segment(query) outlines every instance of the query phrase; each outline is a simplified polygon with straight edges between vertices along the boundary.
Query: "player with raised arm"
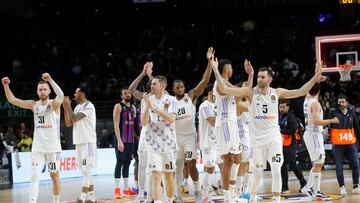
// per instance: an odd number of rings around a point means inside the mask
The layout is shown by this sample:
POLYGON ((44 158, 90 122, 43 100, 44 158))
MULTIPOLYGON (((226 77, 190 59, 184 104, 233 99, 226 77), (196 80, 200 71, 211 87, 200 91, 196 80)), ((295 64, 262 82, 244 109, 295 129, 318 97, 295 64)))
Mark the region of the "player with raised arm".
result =
MULTIPOLYGON (((139 168, 138 173, 139 179, 138 183, 139 191, 138 196, 136 202, 145 202, 145 183, 148 182, 147 189, 147 202, 151 202, 153 200, 151 186, 151 174, 149 173, 146 174, 147 158, 147 149, 146 145, 145 136, 147 132, 148 125, 143 125, 141 121, 141 115, 139 119, 141 124, 141 129, 140 133, 139 144, 137 151, 139 162, 139 168)), ((134 97, 139 100, 141 100, 141 108, 144 106, 143 94, 146 92, 140 92, 137 88, 142 79, 147 75, 149 77, 149 81, 146 85, 146 90, 149 94, 151 92, 150 83, 152 78, 153 78, 152 74, 153 62, 146 62, 142 71, 138 77, 133 81, 129 87, 129 89, 134 97)))
MULTIPOLYGON (((249 191, 250 183, 250 177, 251 173, 249 171, 249 164, 251 148, 250 147, 250 142, 249 125, 250 119, 248 109, 250 105, 249 100, 245 97, 240 98, 236 98, 237 108, 236 107, 237 114, 237 123, 239 131, 240 142, 241 146, 241 158, 240 165, 237 176, 236 187, 236 192, 237 196, 241 199, 249 199, 250 197, 249 191)), ((253 87, 253 80, 254 70, 249 60, 245 60, 244 65, 245 69, 248 74, 248 79, 245 83, 244 81, 241 86, 246 87, 253 87)))
POLYGON ((96 141, 97 143, 96 126, 96 114, 94 105, 87 99, 88 95, 86 87, 78 87, 75 91, 74 95, 76 100, 78 103, 73 112, 71 106, 71 102, 69 97, 65 97, 63 106, 65 111, 64 113, 65 123, 67 127, 73 127, 73 142, 75 145, 77 165, 80 169, 83 175, 82 190, 80 197, 77 201, 79 203, 86 203, 84 202, 92 203, 96 202, 94 191, 94 187, 91 172, 92 168, 95 168, 97 163, 97 148, 96 141))
POLYGON ((60 137, 60 107, 64 99, 64 95, 61 89, 47 72, 41 75, 43 80, 39 82, 37 88, 37 93, 39 97, 38 101, 30 100, 23 100, 15 97, 12 92, 9 85, 10 81, 8 77, 1 78, 7 100, 12 104, 22 108, 32 110, 34 114, 34 137, 31 152, 31 161, 32 165, 31 170, 31 176, 29 198, 29 202, 33 203, 37 202, 39 187, 39 182, 41 171, 45 163, 46 163, 49 169, 53 187, 53 203, 59 203, 60 201, 59 163, 61 150, 60 137), (50 84, 56 95, 55 99, 49 99, 50 91, 50 84))
POLYGON ((257 84, 255 88, 247 87, 228 87, 218 71, 219 62, 214 58, 211 63, 217 81, 221 90, 224 94, 240 97, 246 97, 251 102, 249 107, 250 123, 251 146, 253 150, 253 156, 251 160, 250 167, 251 171, 253 174, 251 182, 251 201, 257 201, 256 193, 262 177, 262 173, 266 165, 266 161, 270 162, 272 177, 272 190, 275 202, 280 202, 281 184, 281 167, 283 162, 282 141, 278 121, 278 99, 281 98, 288 99, 295 98, 306 95, 306 94, 316 82, 324 80, 323 76, 321 76, 321 64, 316 64, 315 74, 308 82, 298 89, 290 90, 282 88, 271 88, 270 85, 273 79, 273 71, 269 68, 261 68, 258 73, 257 78, 257 84))
POLYGON ((195 123, 196 111, 196 107, 195 107, 197 98, 202 95, 209 81, 211 74, 211 69, 209 61, 211 56, 213 55, 213 48, 209 47, 206 55, 208 62, 207 67, 203 75, 201 80, 196 87, 192 89, 187 93, 185 93, 185 86, 183 80, 175 80, 173 83, 173 90, 175 94, 177 101, 177 116, 175 124, 177 136, 176 137, 179 149, 177 153, 176 168, 176 197, 175 202, 181 202, 180 193, 181 195, 180 186, 183 179, 184 160, 189 168, 189 172, 194 184, 195 189, 194 193, 196 198, 199 200, 200 196, 200 191, 199 174, 196 166, 197 144, 197 139, 195 123))

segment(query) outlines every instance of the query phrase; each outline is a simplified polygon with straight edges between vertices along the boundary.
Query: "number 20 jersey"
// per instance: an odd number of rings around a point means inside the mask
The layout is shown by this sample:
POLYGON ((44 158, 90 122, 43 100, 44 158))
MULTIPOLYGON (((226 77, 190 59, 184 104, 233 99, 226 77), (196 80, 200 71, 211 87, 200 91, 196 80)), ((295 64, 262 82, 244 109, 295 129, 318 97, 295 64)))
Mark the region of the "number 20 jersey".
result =
POLYGON ((60 135, 60 111, 58 115, 53 109, 51 105, 54 100, 50 100, 45 104, 41 104, 41 101, 36 101, 33 111, 34 113, 34 137, 32 145, 32 152, 61 152, 60 135))

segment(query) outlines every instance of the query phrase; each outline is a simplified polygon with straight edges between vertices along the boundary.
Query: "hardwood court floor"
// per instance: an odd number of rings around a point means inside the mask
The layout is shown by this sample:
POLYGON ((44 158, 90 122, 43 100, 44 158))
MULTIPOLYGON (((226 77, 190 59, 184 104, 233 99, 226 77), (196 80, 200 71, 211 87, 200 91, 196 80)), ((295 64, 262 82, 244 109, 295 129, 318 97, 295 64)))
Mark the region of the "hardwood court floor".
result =
MULTIPOLYGON (((129 202, 133 201, 134 197, 127 197, 120 200, 112 200, 114 183, 112 176, 108 175, 102 176, 94 176, 93 178, 95 186, 95 191, 98 202, 129 202)), ((0 190, 0 203, 22 203, 28 202, 29 183, 25 183, 23 184, 14 184, 11 189, 6 189, 0 190)), ((82 181, 82 178, 73 178, 69 179, 63 179, 61 182, 62 186, 61 201, 64 202, 74 202, 79 195, 82 181)), ((321 187, 322 192, 329 194, 339 194, 339 189, 336 178, 335 170, 327 170, 323 172, 321 187)), ((338 200, 329 201, 327 202, 342 203, 360 203, 360 195, 352 195, 351 190, 352 186, 351 171, 346 169, 345 174, 346 185, 348 193, 347 198, 342 198, 338 200)), ((51 194, 52 190, 50 181, 42 181, 40 183, 38 203, 47 203, 51 202, 51 194)), ((266 171, 264 174, 264 178, 263 183, 259 191, 262 194, 270 194, 271 188, 271 177, 270 172, 266 171)), ((299 184, 292 172, 290 172, 289 183, 291 194, 298 194, 299 184)), ((300 202, 298 201, 286 200, 283 202, 300 202)), ((308 172, 303 172, 307 179, 308 172)), ((190 197, 192 194, 192 188, 190 188, 190 197)), ((187 199, 191 202, 192 197, 187 199)), ((299 201, 301 202, 308 202, 310 201, 299 201)), ((221 200, 216 202, 222 202, 221 200)), ((129 181, 132 186, 133 184, 129 181)), ((130 177, 131 180, 133 177, 130 177)))

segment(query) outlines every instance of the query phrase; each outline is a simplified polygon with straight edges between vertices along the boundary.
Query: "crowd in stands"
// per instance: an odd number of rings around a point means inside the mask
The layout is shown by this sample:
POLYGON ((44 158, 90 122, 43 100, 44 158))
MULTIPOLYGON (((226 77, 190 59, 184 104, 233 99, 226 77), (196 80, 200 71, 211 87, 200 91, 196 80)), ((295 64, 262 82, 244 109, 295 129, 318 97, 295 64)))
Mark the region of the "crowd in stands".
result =
MULTIPOLYGON (((121 87, 128 86, 142 69, 143 64, 147 61, 154 61, 154 75, 161 74, 166 76, 170 83, 176 79, 183 79, 188 87, 193 87, 199 80, 207 64, 205 55, 207 47, 214 46, 218 57, 231 59, 234 69, 233 82, 237 82, 245 79, 243 64, 244 59, 249 59, 256 70, 263 66, 271 66, 276 74, 273 87, 281 86, 291 89, 299 87, 313 75, 315 61, 314 38, 318 35, 342 34, 359 32, 359 25, 350 28, 340 22, 337 16, 324 22, 319 22, 316 15, 308 15, 302 12, 293 14, 281 14, 263 18, 252 16, 248 18, 209 22, 205 21, 199 22, 195 20, 191 21, 170 23, 153 22, 149 24, 133 25, 128 23, 124 26, 109 27, 92 24, 86 27, 79 27, 72 29, 64 29, 55 25, 50 26, 39 23, 30 23, 24 22, 12 30, 3 30, 0 36, 3 43, 0 47, 0 59, 1 75, 9 75, 14 93, 24 98, 37 97, 33 93, 40 75, 45 72, 49 72, 58 83, 67 95, 72 95, 75 89, 80 83, 88 86, 90 90, 89 98, 94 101, 118 100, 121 87)), ((340 82, 338 77, 330 77, 322 85, 321 101, 326 112, 336 106, 336 96, 342 93, 349 97, 349 102, 360 118, 360 94, 359 85, 360 75, 354 73, 350 82, 340 82)), ((6 131, 2 130, 4 141, 18 145, 19 150, 27 150, 32 136, 30 132, 14 133, 11 126, 6 131)), ((302 100, 293 100, 290 104, 296 115, 302 117, 302 100)), ((99 143, 103 146, 111 146, 111 142, 104 139, 99 143)), ((172 93, 170 84, 168 91, 172 93)), ((144 89, 144 83, 140 88, 144 89)))

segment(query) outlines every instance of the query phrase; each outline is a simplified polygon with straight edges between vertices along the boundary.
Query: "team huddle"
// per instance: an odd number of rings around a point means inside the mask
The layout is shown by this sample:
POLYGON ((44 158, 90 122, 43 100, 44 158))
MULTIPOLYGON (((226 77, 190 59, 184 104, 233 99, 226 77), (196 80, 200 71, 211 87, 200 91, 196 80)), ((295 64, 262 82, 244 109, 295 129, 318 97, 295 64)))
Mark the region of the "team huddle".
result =
MULTIPOLYGON (((229 82, 233 72, 231 61, 226 59, 216 60, 214 48, 208 48, 207 55, 208 64, 201 80, 196 87, 186 93, 184 81, 178 80, 173 81, 173 97, 166 91, 167 79, 160 75, 152 77, 153 64, 149 61, 144 65, 144 69, 128 88, 121 91, 123 101, 114 106, 114 126, 116 137, 115 151, 118 160, 115 171, 116 188, 115 197, 120 199, 120 171, 123 166, 123 178, 128 178, 128 166, 133 154, 137 154, 138 164, 138 184, 139 192, 136 202, 182 202, 181 193, 184 166, 188 167, 190 176, 193 182, 195 201, 203 203, 212 202, 211 191, 219 188, 213 187, 215 167, 220 168, 222 193, 225 202, 260 202, 261 198, 257 193, 263 174, 268 162, 270 166, 272 179, 271 189, 274 201, 279 202, 282 189, 281 167, 284 161, 282 136, 279 125, 279 99, 290 99, 305 96, 304 110, 306 129, 303 137, 313 165, 306 185, 300 191, 314 199, 328 200, 328 197, 320 192, 321 169, 324 162, 325 152, 321 126, 340 122, 337 118, 323 120, 321 106, 318 100, 320 84, 323 80, 321 64, 316 64, 314 76, 300 88, 292 90, 269 87, 274 77, 271 68, 259 68, 257 76, 257 84, 253 87, 254 70, 249 60, 244 61, 245 71, 248 75, 248 80, 234 85, 229 82), (137 153, 131 144, 137 140, 130 132, 137 118, 140 128, 137 153), (204 171, 201 185, 198 171, 196 167, 197 149, 200 149, 204 171), (150 76, 146 92, 141 92, 136 88, 145 76, 150 76), (197 114, 196 105, 199 97, 205 92, 206 97, 198 108, 198 131, 195 124, 197 114), (130 104, 131 95, 142 102, 138 110, 130 104), (212 71, 217 79, 213 84, 209 84, 212 71)), ((96 120, 95 107, 87 98, 86 89, 82 87, 76 88, 75 97, 79 103, 73 111, 69 97, 65 97, 62 91, 47 72, 41 76, 44 81, 38 84, 39 101, 17 99, 12 93, 9 86, 10 80, 5 76, 2 81, 8 102, 23 108, 30 109, 34 112, 34 142, 32 150, 32 170, 29 202, 37 202, 40 172, 44 164, 48 165, 53 183, 53 202, 60 202, 60 185, 58 165, 61 150, 59 133, 60 115, 60 108, 63 103, 66 127, 73 126, 73 138, 77 154, 77 163, 83 174, 82 192, 77 202, 96 202, 91 175, 91 168, 96 166, 96 120), (50 85, 56 94, 56 99, 49 100, 50 85)), ((129 188, 125 182, 125 189, 129 188)))

